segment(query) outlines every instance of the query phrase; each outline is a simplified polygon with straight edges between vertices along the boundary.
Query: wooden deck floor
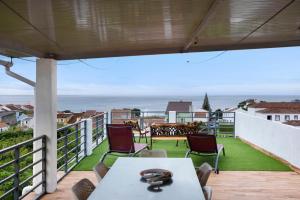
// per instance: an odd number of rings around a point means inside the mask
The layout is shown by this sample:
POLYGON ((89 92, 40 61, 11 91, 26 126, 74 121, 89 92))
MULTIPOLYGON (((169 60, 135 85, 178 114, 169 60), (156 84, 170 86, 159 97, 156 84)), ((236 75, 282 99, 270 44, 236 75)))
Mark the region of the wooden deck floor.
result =
MULTIPOLYGON (((300 175, 294 172, 234 172, 222 172, 218 175, 214 174, 210 177, 208 184, 213 187, 213 200, 269 200, 290 199, 300 200, 300 175)), ((41 200, 51 200, 55 199, 62 200, 74 199, 70 189, 74 183, 83 178, 88 178, 96 184, 97 182, 96 178, 93 172, 87 172, 73 171, 60 182, 57 191, 54 193, 45 195, 41 200)), ((32 200, 32 196, 27 198, 32 200)))

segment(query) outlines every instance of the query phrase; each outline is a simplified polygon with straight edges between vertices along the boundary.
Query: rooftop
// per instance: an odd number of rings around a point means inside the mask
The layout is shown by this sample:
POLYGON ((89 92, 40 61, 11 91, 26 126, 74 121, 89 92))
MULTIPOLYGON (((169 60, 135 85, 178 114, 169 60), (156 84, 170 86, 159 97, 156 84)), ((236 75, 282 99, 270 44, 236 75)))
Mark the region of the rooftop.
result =
POLYGON ((288 108, 269 108, 257 111, 259 113, 271 113, 286 114, 284 113, 289 114, 299 114, 300 112, 300 108, 295 108, 292 107, 288 108))
POLYGON ((166 112, 172 111, 181 112, 191 112, 192 102, 190 101, 170 101, 170 103, 169 101, 166 109, 166 112))
POLYGON ((253 108, 262 108, 279 109, 300 109, 300 102, 260 102, 256 103, 253 103, 249 105, 248 106, 248 107, 253 108))

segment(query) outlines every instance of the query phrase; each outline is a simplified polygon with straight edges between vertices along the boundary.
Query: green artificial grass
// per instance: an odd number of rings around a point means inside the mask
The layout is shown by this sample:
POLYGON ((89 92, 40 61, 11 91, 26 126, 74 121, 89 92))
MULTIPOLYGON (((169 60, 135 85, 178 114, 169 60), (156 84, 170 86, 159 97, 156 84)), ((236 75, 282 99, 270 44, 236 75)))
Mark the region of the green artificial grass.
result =
MULTIPOLYGON (((217 139, 219 144, 223 144, 225 148, 226 156, 220 155, 219 166, 220 171, 292 171, 289 167, 283 163, 253 148, 247 144, 238 139, 232 138, 221 138, 221 137, 217 139)), ((108 144, 106 140, 102 144, 95 148, 92 155, 85 158, 74 168, 74 170, 81 171, 90 171, 96 164, 99 160, 104 152, 108 150, 108 144)), ((186 144, 182 141, 179 142, 179 146, 176 148, 176 141, 155 141, 153 144, 153 149, 166 149, 169 157, 184 157, 187 150, 186 144)), ((204 162, 208 162, 213 166, 214 162, 214 158, 211 156, 198 156, 192 155, 191 157, 195 166, 195 167, 199 166, 204 162)), ((117 157, 111 156, 108 155, 105 160, 105 164, 109 166, 113 164, 117 157)))

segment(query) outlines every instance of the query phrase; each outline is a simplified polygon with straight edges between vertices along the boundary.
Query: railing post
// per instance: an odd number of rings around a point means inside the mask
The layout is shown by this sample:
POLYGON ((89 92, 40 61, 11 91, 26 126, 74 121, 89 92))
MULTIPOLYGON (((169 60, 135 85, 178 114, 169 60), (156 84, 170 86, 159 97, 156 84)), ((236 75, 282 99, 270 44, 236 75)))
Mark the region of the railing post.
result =
POLYGON ((46 170, 46 148, 47 150, 46 143, 46 137, 45 135, 42 139, 42 171, 43 169, 42 176, 42 190, 44 194, 46 191, 46 177, 47 179, 46 175, 47 177, 46 170))
POLYGON ((68 145, 68 130, 67 127, 64 131, 64 137, 65 135, 64 140, 64 162, 65 160, 64 165, 64 170, 66 174, 68 170, 68 157, 67 153, 68 155, 68 150, 67 145, 68 147, 67 143, 68 145))
POLYGON ((85 155, 88 156, 92 154, 93 147, 92 146, 93 141, 92 140, 93 134, 92 119, 86 119, 85 122, 85 155))
POLYGON ((103 138, 106 137, 106 124, 108 124, 108 112, 106 112, 104 116, 103 127, 103 135, 102 140, 103 142, 103 138))
POLYGON ((235 134, 236 126, 236 114, 237 113, 233 112, 234 114, 233 118, 234 120, 233 133, 233 134, 236 139, 236 132, 235 134))
POLYGON ((109 113, 110 116, 109 117, 110 121, 108 121, 108 124, 112 124, 113 122, 113 114, 111 110, 109 113))
POLYGON ((78 141, 79 134, 79 125, 78 122, 75 126, 76 131, 75 132, 76 142, 75 140, 76 144, 76 163, 80 162, 79 161, 78 149, 79 139, 78 141))
POLYGON ((84 156, 88 155, 87 154, 87 122, 85 119, 84 124, 84 156))
POLYGON ((19 147, 16 147, 14 150, 14 155, 15 159, 14 168, 15 172, 14 181, 14 188, 15 186, 14 193, 14 200, 18 200, 19 198, 19 185, 20 181, 19 176, 19 172, 20 168, 19 163, 20 151, 19 147))
POLYGON ((99 116, 95 117, 96 123, 96 131, 95 129, 96 133, 96 145, 97 147, 99 143, 98 138, 99 140, 99 117, 97 117, 99 116))

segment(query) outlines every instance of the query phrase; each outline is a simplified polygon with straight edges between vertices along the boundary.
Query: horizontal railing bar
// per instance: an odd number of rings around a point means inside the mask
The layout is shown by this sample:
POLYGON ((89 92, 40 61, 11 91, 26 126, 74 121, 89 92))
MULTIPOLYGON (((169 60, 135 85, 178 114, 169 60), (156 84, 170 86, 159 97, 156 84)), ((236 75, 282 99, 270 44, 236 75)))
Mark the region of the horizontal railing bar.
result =
POLYGON ((96 132, 92 134, 93 138, 95 136, 100 136, 104 134, 104 132, 102 131, 98 133, 96 132))
POLYGON ((77 132, 76 130, 72 132, 67 134, 68 135, 64 135, 58 139, 57 140, 58 142, 66 137, 68 138, 68 137, 77 132))
POLYGON ((70 150, 66 152, 68 153, 67 154, 75 150, 77 149, 75 148, 80 148, 79 144, 78 146, 76 146, 70 150))
POLYGON ((67 134, 68 135, 64 135, 58 139, 56 140, 59 141, 65 138, 65 137, 69 137, 71 135, 75 133, 79 133, 79 129, 78 131, 76 130, 72 132, 67 134))
POLYGON ((45 159, 42 158, 34 162, 29 165, 28 165, 25 167, 21 169, 20 169, 19 173, 21 173, 25 171, 29 168, 43 161, 45 159))
POLYGON ((21 160, 30 155, 32 155, 37 152, 45 149, 45 147, 40 147, 42 148, 37 149, 26 154, 22 156, 21 155, 19 159, 21 160))
POLYGON ((59 151, 65 148, 65 145, 62 146, 58 148, 57 147, 57 151, 59 151))
POLYGON ((57 162, 59 162, 63 157, 64 159, 65 155, 62 156, 57 159, 57 162))
POLYGON ((15 172, 14 174, 11 175, 1 180, 0 181, 0 185, 2 185, 2 184, 16 176, 15 172))
POLYGON ((68 125, 60 128, 56 130, 58 131, 57 132, 63 131, 64 130, 73 126, 80 125, 81 123, 85 123, 83 122, 87 120, 88 119, 82 119, 84 120, 80 120, 80 121, 73 124, 68 125))
POLYGON ((13 192, 16 188, 14 186, 13 188, 7 191, 1 196, 0 195, 0 199, 4 199, 4 197, 5 197, 9 194, 13 192))
POLYGON ((103 113, 90 117, 93 118, 94 118, 102 116, 106 114, 107 113, 103 113))
POLYGON ((60 171, 62 167, 63 168, 65 165, 65 163, 64 163, 56 169, 58 170, 56 171, 60 171))
POLYGON ((40 170, 40 171, 29 177, 25 180, 19 184, 19 187, 22 187, 25 183, 39 175, 44 172, 46 171, 44 170, 40 170))
POLYGON ((0 166, 0 169, 2 169, 10 165, 10 164, 14 164, 12 163, 16 162, 15 158, 14 160, 8 162, 0 166))
POLYGON ((67 143, 68 144, 63 146, 67 146, 77 141, 77 139, 73 139, 75 140, 71 140, 71 141, 67 143))
POLYGON ((17 144, 3 149, 1 150, 0 151, 0 155, 9 151, 13 150, 22 146, 25 146, 38 140, 40 140, 44 138, 45 137, 47 136, 43 135, 38 137, 22 142, 17 144))

